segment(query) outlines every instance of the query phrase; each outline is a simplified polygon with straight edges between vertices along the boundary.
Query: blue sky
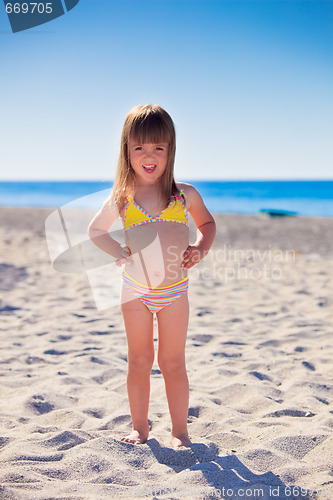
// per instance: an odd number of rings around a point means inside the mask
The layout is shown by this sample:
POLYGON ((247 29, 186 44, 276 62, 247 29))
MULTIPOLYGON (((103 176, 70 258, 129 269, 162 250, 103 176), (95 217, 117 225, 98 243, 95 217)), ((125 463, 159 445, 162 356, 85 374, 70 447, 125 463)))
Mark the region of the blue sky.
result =
POLYGON ((121 128, 126 114, 133 106, 150 102, 162 105, 173 116, 177 133, 176 179, 333 179, 333 1, 171 0, 80 0, 79 4, 64 16, 36 28, 12 34, 2 1, 0 5, 0 180, 86 179, 105 180, 113 178, 118 156, 121 128))

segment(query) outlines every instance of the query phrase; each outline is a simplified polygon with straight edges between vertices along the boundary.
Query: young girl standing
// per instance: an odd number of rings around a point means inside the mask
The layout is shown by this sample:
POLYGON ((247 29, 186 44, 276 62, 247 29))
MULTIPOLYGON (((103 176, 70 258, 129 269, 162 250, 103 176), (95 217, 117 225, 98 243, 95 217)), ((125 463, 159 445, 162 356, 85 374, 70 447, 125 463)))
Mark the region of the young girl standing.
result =
POLYGON ((116 263, 120 266, 124 264, 121 308, 125 326, 128 346, 128 363, 127 386, 132 422, 132 430, 129 435, 122 437, 122 441, 137 444, 146 443, 149 434, 148 413, 150 386, 150 375, 155 356, 153 334, 153 315, 156 314, 158 329, 158 363, 164 378, 167 398, 172 423, 171 444, 174 448, 191 445, 187 429, 189 397, 189 387, 185 363, 185 347, 189 315, 187 270, 200 261, 208 252, 213 242, 216 230, 214 219, 205 206, 199 193, 192 185, 185 183, 176 183, 174 179, 175 139, 175 129, 172 119, 164 109, 155 105, 146 105, 133 108, 126 118, 122 132, 120 153, 116 177, 111 195, 89 225, 89 236, 96 245, 117 259, 116 263), (111 237, 108 231, 120 213, 123 220, 125 233, 125 247, 111 237), (188 212, 192 216, 197 228, 197 240, 189 246, 188 212))

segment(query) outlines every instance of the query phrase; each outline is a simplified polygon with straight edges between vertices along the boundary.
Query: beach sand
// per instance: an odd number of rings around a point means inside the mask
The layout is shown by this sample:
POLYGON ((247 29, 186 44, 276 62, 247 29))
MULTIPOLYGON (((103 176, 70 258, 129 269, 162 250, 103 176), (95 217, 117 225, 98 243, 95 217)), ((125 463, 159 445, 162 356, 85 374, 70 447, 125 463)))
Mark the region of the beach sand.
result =
POLYGON ((120 442, 118 438, 130 430, 131 423, 126 390, 127 351, 125 334, 119 306, 98 311, 87 275, 55 272, 51 264, 43 224, 51 209, 1 207, 0 212, 0 333, 1 337, 0 378, 1 405, 0 412, 0 499, 126 499, 130 498, 193 499, 231 498, 236 499, 333 498, 333 219, 318 218, 217 215, 217 237, 211 252, 198 266, 192 269, 189 295, 191 307, 187 346, 187 364, 190 386, 189 431, 193 444, 190 449, 172 450, 169 445, 170 421, 162 377, 156 362, 151 375, 150 436, 146 444, 138 446, 120 442))

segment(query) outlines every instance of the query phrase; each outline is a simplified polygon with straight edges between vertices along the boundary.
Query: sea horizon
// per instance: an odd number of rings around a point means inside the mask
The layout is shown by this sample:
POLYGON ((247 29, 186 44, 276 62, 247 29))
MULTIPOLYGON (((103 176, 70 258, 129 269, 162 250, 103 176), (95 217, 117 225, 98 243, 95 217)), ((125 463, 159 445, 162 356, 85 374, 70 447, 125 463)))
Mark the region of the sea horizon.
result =
MULTIPOLYGON (((293 212, 298 216, 321 217, 333 217, 333 179, 290 179, 286 180, 280 179, 274 180, 270 179, 210 180, 184 180, 197 188, 203 198, 208 209, 214 213, 257 214, 264 210, 271 210, 293 212)), ((67 204, 79 208, 98 208, 109 193, 114 183, 110 178, 105 180, 0 180, 0 206, 15 207, 25 207, 58 208, 67 204)))

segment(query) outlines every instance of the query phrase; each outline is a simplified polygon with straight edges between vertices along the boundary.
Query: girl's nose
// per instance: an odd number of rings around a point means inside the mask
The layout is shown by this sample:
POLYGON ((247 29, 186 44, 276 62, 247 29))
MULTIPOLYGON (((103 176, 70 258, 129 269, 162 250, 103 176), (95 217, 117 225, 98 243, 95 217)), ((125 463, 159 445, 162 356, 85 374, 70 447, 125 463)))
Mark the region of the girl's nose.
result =
POLYGON ((155 157, 155 152, 153 151, 148 152, 150 151, 146 152, 145 156, 145 160, 148 162, 149 160, 153 160, 155 157))

